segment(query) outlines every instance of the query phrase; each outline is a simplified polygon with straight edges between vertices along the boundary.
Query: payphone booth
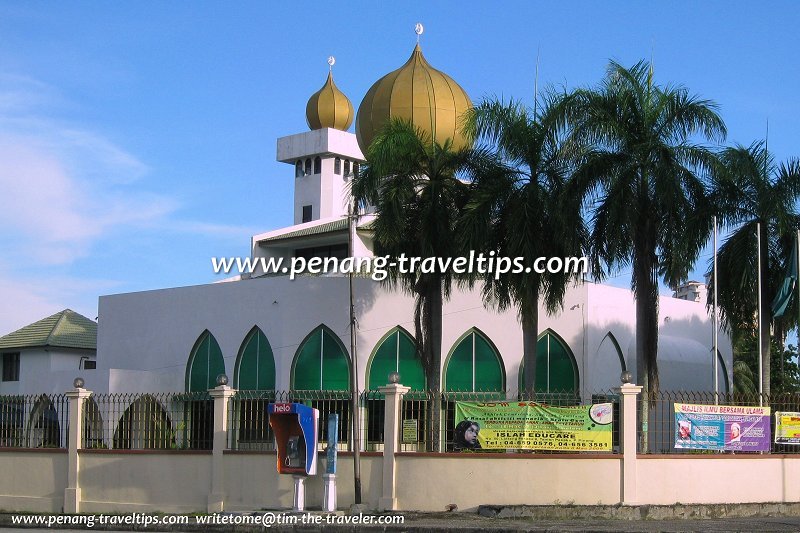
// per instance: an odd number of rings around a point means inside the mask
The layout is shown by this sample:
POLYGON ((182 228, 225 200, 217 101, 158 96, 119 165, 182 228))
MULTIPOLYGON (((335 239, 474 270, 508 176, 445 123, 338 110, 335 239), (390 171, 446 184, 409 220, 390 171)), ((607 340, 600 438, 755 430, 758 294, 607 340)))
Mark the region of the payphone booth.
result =
POLYGON ((268 407, 269 423, 272 429, 277 446, 277 471, 281 474, 292 474, 295 481, 294 511, 304 511, 304 486, 305 476, 316 475, 317 461, 318 421, 319 415, 319 410, 297 403, 270 403, 268 407))

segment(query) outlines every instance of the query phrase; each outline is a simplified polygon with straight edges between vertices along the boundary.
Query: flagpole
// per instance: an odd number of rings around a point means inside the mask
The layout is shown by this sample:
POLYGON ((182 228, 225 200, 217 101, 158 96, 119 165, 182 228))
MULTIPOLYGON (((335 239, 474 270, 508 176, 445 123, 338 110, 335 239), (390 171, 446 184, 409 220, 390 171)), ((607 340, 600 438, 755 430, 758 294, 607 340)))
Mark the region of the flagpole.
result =
POLYGON ((717 308, 718 290, 717 249, 717 217, 714 215, 713 242, 714 253, 713 258, 713 356, 715 404, 719 404, 719 398, 718 375, 719 371, 718 350, 718 306, 717 308))
POLYGON ((757 279, 758 301, 758 355, 759 377, 759 398, 760 406, 763 406, 763 364, 762 341, 762 299, 761 254, 761 238, 760 229, 761 225, 760 221, 757 225, 757 251, 758 259, 757 263, 758 273, 757 279))

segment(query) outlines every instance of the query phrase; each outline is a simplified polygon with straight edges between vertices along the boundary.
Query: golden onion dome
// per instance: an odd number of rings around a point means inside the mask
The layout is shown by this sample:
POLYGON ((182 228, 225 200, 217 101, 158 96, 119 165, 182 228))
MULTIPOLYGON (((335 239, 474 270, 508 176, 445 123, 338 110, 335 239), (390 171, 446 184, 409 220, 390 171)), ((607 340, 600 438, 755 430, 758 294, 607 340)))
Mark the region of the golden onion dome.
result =
POLYGON ((311 130, 326 128, 332 128, 345 131, 352 125, 354 114, 354 109, 352 104, 342 91, 335 85, 331 72, 329 72, 327 79, 322 88, 311 96, 307 104, 306 113, 307 122, 311 130))
POLYGON ((382 127, 392 118, 399 118, 411 121, 413 125, 429 135, 439 144, 444 144, 446 139, 452 139, 454 150, 469 146, 472 142, 460 132, 460 118, 472 105, 470 98, 462 88, 448 75, 432 67, 423 56, 418 43, 409 60, 400 68, 386 75, 372 85, 359 106, 356 122, 356 133, 359 146, 364 154, 382 127))

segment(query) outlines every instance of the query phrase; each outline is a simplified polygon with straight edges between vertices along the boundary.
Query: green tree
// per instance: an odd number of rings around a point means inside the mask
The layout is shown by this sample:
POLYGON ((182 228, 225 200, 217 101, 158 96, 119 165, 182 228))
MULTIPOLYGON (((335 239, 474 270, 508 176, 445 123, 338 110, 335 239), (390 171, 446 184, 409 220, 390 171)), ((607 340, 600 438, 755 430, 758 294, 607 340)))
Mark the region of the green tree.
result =
MULTIPOLYGON (((366 154, 367 162, 353 181, 352 192, 361 209, 374 205, 376 218, 373 222, 375 254, 380 255, 449 259, 458 255, 455 231, 456 223, 467 200, 468 186, 461 176, 469 173, 473 154, 469 149, 453 150, 449 140, 443 145, 433 142, 430 137, 407 122, 393 119, 374 139, 366 154)), ((451 271, 425 268, 403 273, 394 268, 388 270, 387 283, 415 297, 415 337, 426 375, 427 385, 433 392, 429 443, 437 450, 441 403, 440 391, 441 383, 442 302, 449 297, 453 280, 451 271)))
MULTIPOLYGON (((757 142, 748 147, 738 146, 727 148, 721 152, 713 181, 713 195, 722 224, 732 231, 718 251, 717 298, 721 317, 735 336, 752 334, 758 330, 758 242, 757 229, 760 224, 761 258, 761 291, 762 311, 760 318, 763 334, 761 339, 763 359, 762 387, 765 394, 770 394, 771 358, 770 330, 775 325, 776 336, 782 344, 786 332, 797 321, 797 298, 782 319, 774 320, 771 304, 784 278, 800 222, 796 206, 800 190, 800 163, 793 161, 777 166, 762 142, 757 142)), ((717 275, 711 268, 712 280, 717 275)), ((757 364, 753 369, 758 376, 757 364)))
MULTIPOLYGON (((601 278, 612 270, 632 267, 631 283, 636 302, 636 357, 637 381, 652 402, 659 389, 657 360, 658 346, 658 279, 673 287, 685 280, 711 230, 711 214, 704 177, 715 161, 714 153, 696 141, 722 139, 727 132, 713 102, 690 95, 685 87, 654 85, 651 65, 642 61, 628 69, 612 61, 599 88, 575 90, 569 105, 569 117, 576 136, 592 147, 576 177, 588 199, 591 219, 591 254, 596 277, 601 278)), ((644 402, 642 424, 648 421, 648 402, 644 402)))
POLYGON ((519 272, 513 271, 497 277, 493 271, 481 276, 484 300, 503 310, 512 306, 516 307, 523 333, 523 387, 526 394, 533 394, 536 374, 539 301, 543 299, 549 312, 554 312, 561 307, 568 281, 577 275, 565 273, 536 273, 533 262, 540 257, 581 257, 587 235, 582 221, 580 196, 568 189, 570 172, 575 160, 575 150, 565 141, 561 106, 564 96, 550 93, 540 100, 532 111, 519 102, 488 99, 466 114, 466 131, 495 152, 501 165, 476 174, 470 198, 461 221, 459 234, 464 240, 466 249, 495 251, 498 257, 524 258, 525 270, 519 272))

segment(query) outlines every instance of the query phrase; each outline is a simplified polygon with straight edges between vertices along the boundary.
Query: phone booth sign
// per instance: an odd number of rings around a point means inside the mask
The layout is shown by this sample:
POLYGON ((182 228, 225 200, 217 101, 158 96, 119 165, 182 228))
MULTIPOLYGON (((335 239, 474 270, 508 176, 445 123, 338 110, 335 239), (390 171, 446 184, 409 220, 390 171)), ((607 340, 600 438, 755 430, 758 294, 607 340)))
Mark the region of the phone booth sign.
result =
POLYGON ((277 459, 277 467, 278 473, 300 475, 315 475, 317 466, 317 454, 318 426, 319 410, 297 403, 270 403, 268 407, 269 423, 273 431, 278 448, 277 459))

